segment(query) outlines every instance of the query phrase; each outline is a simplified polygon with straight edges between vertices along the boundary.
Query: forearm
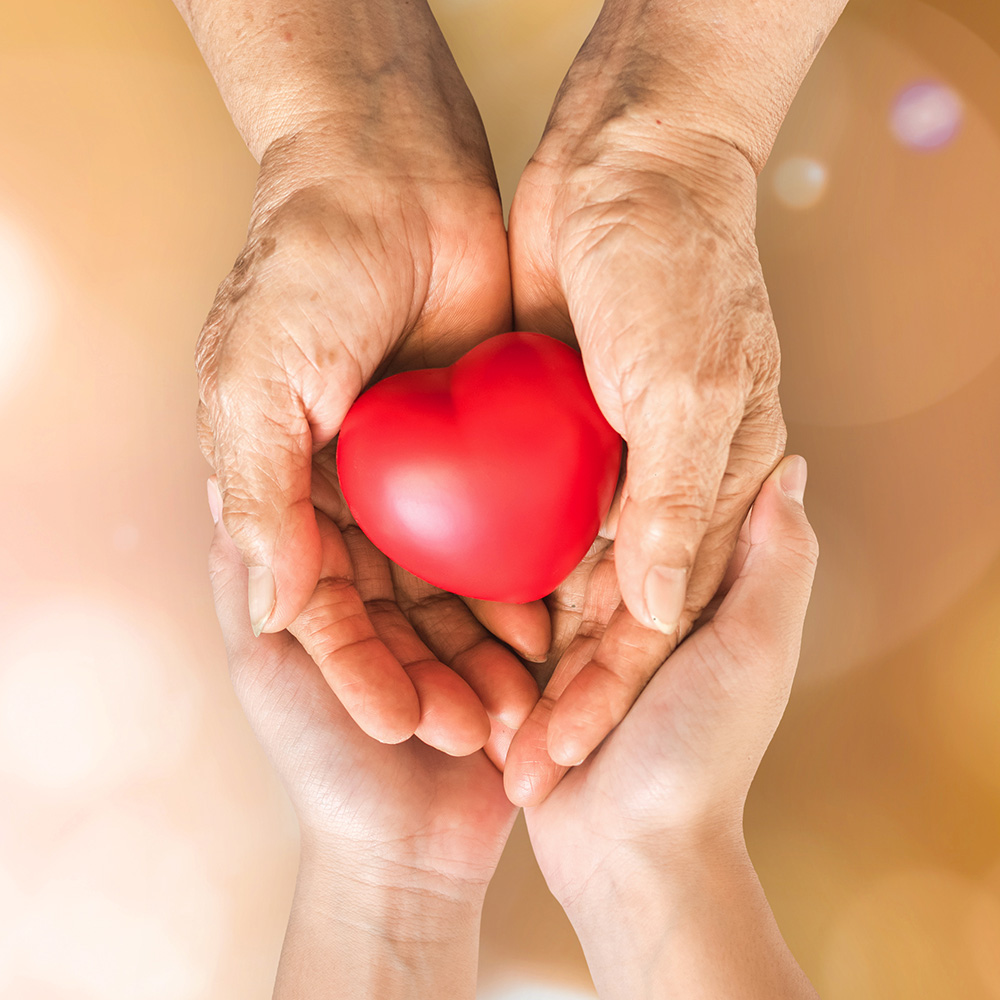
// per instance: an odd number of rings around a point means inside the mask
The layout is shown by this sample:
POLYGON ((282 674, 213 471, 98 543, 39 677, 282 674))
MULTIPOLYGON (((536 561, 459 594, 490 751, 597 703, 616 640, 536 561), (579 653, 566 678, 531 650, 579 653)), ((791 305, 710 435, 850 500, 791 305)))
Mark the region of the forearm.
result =
POLYGON ((421 887, 387 887, 353 873, 338 871, 333 856, 320 863, 304 854, 275 984, 274 1000, 410 1000, 414 997, 434 997, 443 1000, 473 1000, 475 994, 482 899, 467 900, 421 887))
POLYGON ((479 156, 486 139, 475 106, 426 1, 404 3, 382 0, 360 3, 344 0, 174 0, 187 23, 239 131, 258 162, 271 142, 317 124, 342 123, 349 132, 391 113, 403 133, 409 128, 428 129, 463 149, 472 147, 479 156))
POLYGON ((786 946, 742 842, 719 853, 631 865, 608 875, 567 909, 583 947, 600 997, 604 1000, 814 1000, 818 996, 786 946))
POLYGON ((598 21, 574 63, 558 97, 550 124, 579 132, 581 121, 593 128, 622 117, 653 146, 672 126, 721 139, 739 149, 758 173, 764 165, 785 114, 817 52, 846 5, 847 0, 623 0, 606 0, 598 21))

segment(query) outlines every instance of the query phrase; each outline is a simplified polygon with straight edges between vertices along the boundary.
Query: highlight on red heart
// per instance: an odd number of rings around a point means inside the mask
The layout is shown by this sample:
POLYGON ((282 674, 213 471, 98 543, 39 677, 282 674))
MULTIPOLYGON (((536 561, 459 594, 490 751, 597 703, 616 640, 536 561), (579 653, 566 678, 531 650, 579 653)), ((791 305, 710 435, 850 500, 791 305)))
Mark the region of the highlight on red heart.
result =
POLYGON ((564 342, 539 333, 513 332, 486 339, 448 367, 399 373, 376 383, 357 399, 342 424, 335 457, 343 495, 362 532, 391 560, 435 586, 462 596, 522 604, 549 594, 585 556, 609 510, 617 486, 623 441, 600 412, 589 386, 580 354, 564 342))

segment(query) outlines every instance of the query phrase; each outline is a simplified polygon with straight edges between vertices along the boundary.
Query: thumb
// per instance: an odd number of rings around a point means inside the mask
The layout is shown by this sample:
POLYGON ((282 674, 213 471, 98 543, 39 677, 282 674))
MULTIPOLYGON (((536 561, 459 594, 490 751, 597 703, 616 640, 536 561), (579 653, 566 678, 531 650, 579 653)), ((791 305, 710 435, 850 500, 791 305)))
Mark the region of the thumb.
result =
MULTIPOLYGON (((313 430, 300 397, 284 379, 266 379, 236 374, 220 378, 209 400, 208 411, 212 431, 214 463, 222 499, 222 521, 248 569, 248 605, 253 634, 282 631, 298 616, 317 586, 321 564, 321 541, 311 497, 313 430)), ((322 425, 331 439, 353 398, 332 401, 322 425)))
POLYGON ((807 473, 806 461, 800 456, 792 455, 784 458, 763 484, 744 528, 748 544, 742 567, 711 623, 711 629, 724 631, 727 636, 726 649, 742 650, 742 658, 751 663, 758 653, 769 661, 784 663, 792 674, 797 662, 802 630, 818 557, 818 542, 802 505, 807 473))
POLYGON ((711 519, 729 458, 730 444, 743 414, 742 402, 734 392, 731 406, 675 383, 667 382, 643 393, 633 408, 624 410, 625 438, 629 447, 623 497, 615 541, 615 560, 622 597, 631 614, 646 626, 671 635, 677 632, 682 620, 692 566, 711 519))

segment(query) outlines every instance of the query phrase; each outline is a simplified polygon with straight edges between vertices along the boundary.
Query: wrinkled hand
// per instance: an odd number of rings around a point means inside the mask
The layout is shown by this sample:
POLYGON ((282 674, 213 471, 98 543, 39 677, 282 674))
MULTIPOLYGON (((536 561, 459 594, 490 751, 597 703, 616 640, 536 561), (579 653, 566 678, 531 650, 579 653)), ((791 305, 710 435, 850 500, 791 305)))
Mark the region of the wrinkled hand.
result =
MULTIPOLYGON (((615 882, 615 871, 636 861, 639 868, 695 853, 706 841, 742 838, 742 812, 749 786, 785 708, 797 664, 803 622, 817 558, 817 543, 800 501, 805 471, 801 458, 786 459, 766 481, 740 533, 739 542, 720 589, 691 634, 650 682, 630 712, 588 762, 568 773, 543 803, 524 811, 534 851, 550 889, 564 906, 573 906, 596 876, 615 882)), ((599 598, 610 585, 611 561, 598 560, 588 581, 582 578, 561 600, 583 602, 585 617, 607 618, 610 605, 599 598)), ((581 633, 571 641, 566 659, 593 642, 597 626, 581 624, 581 633)))
MULTIPOLYGON (((254 637, 246 617, 245 596, 248 575, 237 548, 218 519, 209 557, 211 579, 234 687, 257 737, 273 763, 296 809, 305 842, 322 845, 316 856, 336 859, 339 868, 354 872, 364 881, 439 894, 480 896, 492 876, 516 812, 505 797, 499 768, 512 730, 495 729, 485 751, 452 758, 414 738, 400 746, 385 746, 371 739, 352 720, 303 646, 289 632, 254 637)), ((316 515, 321 541, 321 572, 324 578, 341 573, 349 548, 356 568, 360 597, 375 602, 391 589, 390 566, 357 529, 341 531, 322 513, 316 515)), ((414 671, 436 670, 431 653, 395 613, 386 608, 376 617, 380 635, 392 654, 414 671)), ((464 693, 456 675, 430 707, 430 718, 442 731, 453 732, 464 693)), ((460 645, 486 633, 475 621, 452 622, 437 639, 460 645)), ((209 500, 217 519, 221 500, 210 479, 209 500)))
MULTIPOLYGON (((689 628, 717 588, 754 494, 783 453, 785 434, 778 397, 779 350, 753 236, 756 183, 752 167, 733 146, 677 130, 654 143, 614 120, 600 129, 575 132, 556 121, 522 176, 510 212, 510 248, 516 325, 577 341, 598 406, 627 442, 627 469, 615 534, 614 557, 622 604, 585 653, 579 653, 534 710, 531 729, 547 728, 548 754, 561 766, 585 757, 624 715, 654 671, 689 628)), ((539 757, 536 735, 527 734, 513 746, 507 785, 520 784, 538 801, 552 785, 554 770, 539 757)))
MULTIPOLYGON (((510 329, 510 293, 505 232, 496 184, 477 113, 460 105, 450 126, 415 118, 408 124, 327 122, 272 144, 263 156, 246 246, 220 290, 197 347, 201 449, 219 477, 225 525, 249 569, 249 602, 254 631, 276 632, 290 627, 362 730, 387 743, 436 732, 439 746, 457 754, 482 746, 500 707, 476 705, 462 680, 452 735, 425 717, 429 706, 457 687, 446 669, 406 670, 377 619, 389 617, 410 648, 421 640, 397 606, 402 601, 436 635, 455 619, 464 624, 455 632, 471 636, 470 611, 498 635, 530 656, 548 649, 549 617, 541 602, 523 606, 466 601, 421 588, 421 582, 407 576, 366 604, 355 544, 349 544, 332 577, 321 578, 322 536, 314 506, 344 524, 342 502, 327 489, 314 490, 313 467, 333 466, 334 438, 351 403, 371 381, 400 370, 446 365, 488 336, 510 329)), ((518 663, 501 645, 476 632, 475 646, 447 651, 464 659, 467 676, 482 676, 499 657, 518 663)), ((534 699, 534 683, 524 673, 514 717, 525 715, 534 699)))

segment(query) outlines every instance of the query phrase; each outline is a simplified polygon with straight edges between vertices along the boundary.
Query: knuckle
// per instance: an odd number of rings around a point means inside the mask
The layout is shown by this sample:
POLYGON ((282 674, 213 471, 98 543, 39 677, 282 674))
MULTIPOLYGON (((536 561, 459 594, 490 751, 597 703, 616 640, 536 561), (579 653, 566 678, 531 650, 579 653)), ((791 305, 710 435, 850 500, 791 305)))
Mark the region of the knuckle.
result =
POLYGON ((259 502, 247 491, 238 488, 228 487, 222 491, 223 499, 222 519, 227 531, 241 551, 247 551, 258 547, 263 528, 259 502))
POLYGON ((645 536, 648 544, 659 547, 683 535, 700 536, 711 521, 712 507, 710 500, 704 493, 684 490, 658 499, 655 510, 645 531, 645 536))
POLYGON ((722 432, 732 436, 744 416, 747 396, 742 380, 732 365, 720 364, 709 370, 666 363, 666 359, 654 359, 650 354, 644 353, 637 356, 624 368, 620 382, 626 423, 648 433, 666 425, 672 434, 681 433, 688 437, 709 437, 722 432))
POLYGON ((229 423, 245 423, 248 419, 282 427, 289 417, 302 415, 301 399, 288 382, 285 371, 268 360, 261 361, 254 355, 239 365, 230 367, 217 379, 214 397, 211 404, 217 420, 229 423))
POLYGON ((215 468, 215 453, 214 432, 208 420, 206 409, 201 403, 198 408, 196 419, 199 448, 204 458, 213 469, 215 468))

